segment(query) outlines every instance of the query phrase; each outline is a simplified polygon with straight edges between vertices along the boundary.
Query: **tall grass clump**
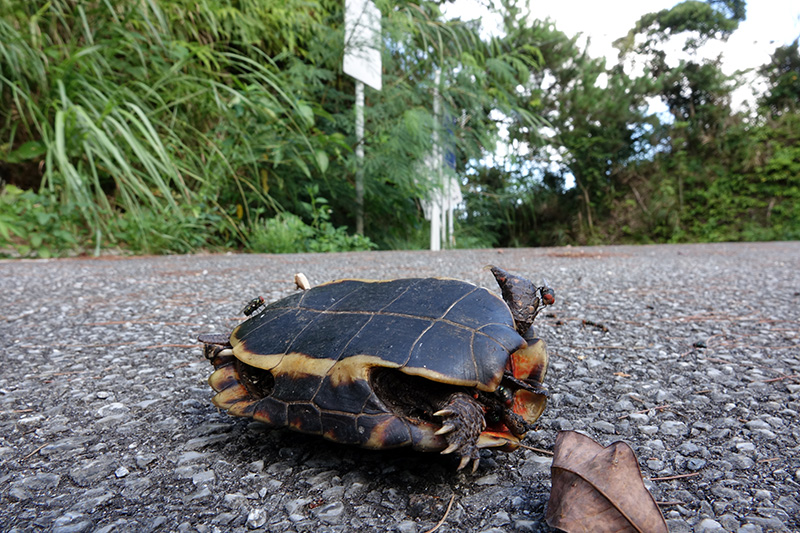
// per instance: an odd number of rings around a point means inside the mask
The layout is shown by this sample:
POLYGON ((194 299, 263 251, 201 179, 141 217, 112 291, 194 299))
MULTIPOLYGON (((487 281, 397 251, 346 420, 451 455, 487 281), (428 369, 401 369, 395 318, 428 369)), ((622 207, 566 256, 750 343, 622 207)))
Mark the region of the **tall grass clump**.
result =
MULTIPOLYGON (((261 162, 271 156, 306 173, 322 160, 310 132, 314 117, 310 107, 284 91, 273 62, 256 47, 240 40, 254 21, 230 19, 230 1, 188 3, 177 1, 139 1, 1 0, 0 5, 0 178, 27 182, 39 193, 78 210, 90 247, 133 244, 137 251, 186 251, 207 245, 234 246, 246 242, 245 228, 252 219, 249 198, 270 206, 270 197, 261 183, 261 162)), ((18 240, 23 236, 11 226, 9 230, 18 240)))

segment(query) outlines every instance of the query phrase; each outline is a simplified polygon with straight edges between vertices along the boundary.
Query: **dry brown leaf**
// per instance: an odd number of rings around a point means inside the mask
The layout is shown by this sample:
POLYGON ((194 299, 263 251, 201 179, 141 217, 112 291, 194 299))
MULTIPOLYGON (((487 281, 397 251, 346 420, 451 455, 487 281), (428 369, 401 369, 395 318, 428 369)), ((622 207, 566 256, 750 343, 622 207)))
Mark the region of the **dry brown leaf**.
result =
POLYGON ((636 457, 629 445, 620 441, 615 442, 605 448, 587 436, 571 431, 561 431, 556 438, 552 468, 552 487, 546 515, 547 525, 572 533, 582 532, 605 533, 668 533, 666 522, 654 499, 644 485, 636 457))

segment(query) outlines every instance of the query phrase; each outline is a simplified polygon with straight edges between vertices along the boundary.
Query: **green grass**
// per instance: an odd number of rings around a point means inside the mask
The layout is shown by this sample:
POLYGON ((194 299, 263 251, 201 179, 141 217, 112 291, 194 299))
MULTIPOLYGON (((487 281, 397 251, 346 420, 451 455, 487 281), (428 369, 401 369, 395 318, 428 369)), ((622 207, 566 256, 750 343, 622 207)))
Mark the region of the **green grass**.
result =
MULTIPOLYGON (((254 46, 212 41, 201 43, 190 39, 224 38, 221 22, 226 2, 202 3, 200 26, 186 25, 184 19, 169 19, 158 2, 34 2, 4 1, 0 6, 0 136, 0 160, 8 165, 37 164, 42 170, 40 192, 77 212, 98 246, 107 242, 146 252, 176 250, 167 242, 193 242, 199 228, 218 246, 247 243, 240 221, 230 213, 241 204, 246 223, 256 222, 249 206, 255 202, 277 209, 256 178, 265 153, 281 158, 283 166, 295 168, 306 174, 324 161, 307 133, 315 118, 309 106, 286 93, 271 61, 254 46), (135 226, 143 236, 130 240, 135 226), (198 213, 215 213, 210 221, 198 213)), ((164 2, 170 9, 181 3, 164 2)))

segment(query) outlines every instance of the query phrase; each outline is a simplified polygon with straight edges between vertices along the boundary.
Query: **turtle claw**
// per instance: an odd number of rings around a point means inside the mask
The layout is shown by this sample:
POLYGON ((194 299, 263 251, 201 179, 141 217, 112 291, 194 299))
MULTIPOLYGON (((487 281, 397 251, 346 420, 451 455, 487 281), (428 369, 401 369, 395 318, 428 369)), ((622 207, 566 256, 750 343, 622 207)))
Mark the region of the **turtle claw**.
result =
POLYGON ((434 416, 452 416, 456 414, 452 409, 446 408, 447 409, 442 409, 434 413, 434 416))
POLYGON ((452 431, 456 428, 453 424, 445 424, 438 430, 433 434, 438 435, 443 435, 452 431))
MULTIPOLYGON (((449 454, 457 450, 459 447, 458 443, 451 443, 448 447, 441 452, 441 454, 449 454)), ((465 456, 464 458, 469 458, 465 456)))
POLYGON ((459 465, 456 470, 461 470, 465 467, 472 461, 472 467, 471 472, 474 474, 477 470, 480 463, 480 457, 478 456, 472 457, 468 455, 462 455, 459 465))

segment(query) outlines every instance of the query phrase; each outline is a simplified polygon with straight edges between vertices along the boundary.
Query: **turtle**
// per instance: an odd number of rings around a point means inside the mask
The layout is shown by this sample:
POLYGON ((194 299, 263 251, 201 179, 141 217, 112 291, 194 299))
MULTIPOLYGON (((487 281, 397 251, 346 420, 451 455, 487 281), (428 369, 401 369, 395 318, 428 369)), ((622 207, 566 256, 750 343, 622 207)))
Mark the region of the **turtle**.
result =
POLYGON ((532 325, 538 311, 555 302, 554 291, 545 283, 540 286, 493 265, 490 269, 501 289, 502 299, 490 291, 467 282, 449 278, 405 278, 389 280, 342 279, 322 284, 266 305, 257 297, 244 310, 253 314, 228 335, 202 334, 198 338, 215 369, 207 381, 216 393, 212 402, 232 415, 250 417, 272 427, 319 435, 333 441, 377 450, 409 446, 416 450, 458 454, 460 470, 471 462, 476 470, 482 447, 512 452, 542 413, 548 396, 542 384, 549 364, 545 342, 535 336, 532 325))

